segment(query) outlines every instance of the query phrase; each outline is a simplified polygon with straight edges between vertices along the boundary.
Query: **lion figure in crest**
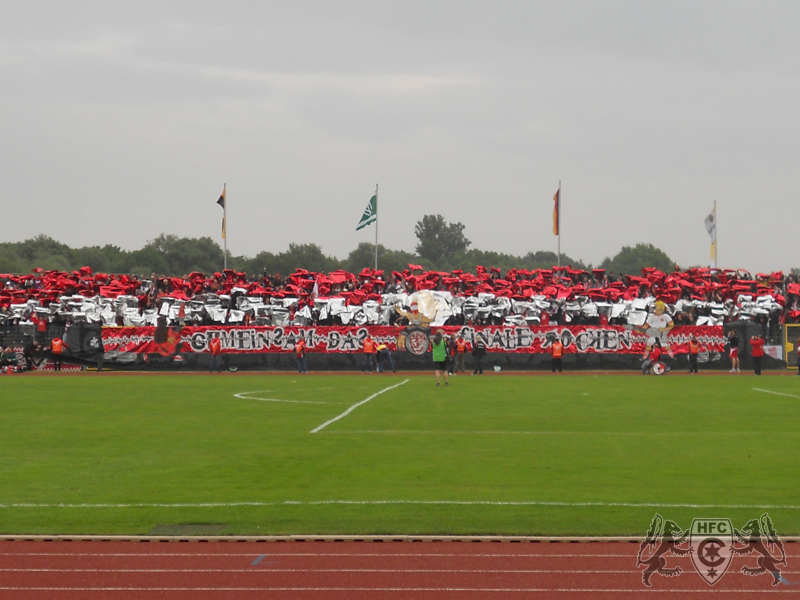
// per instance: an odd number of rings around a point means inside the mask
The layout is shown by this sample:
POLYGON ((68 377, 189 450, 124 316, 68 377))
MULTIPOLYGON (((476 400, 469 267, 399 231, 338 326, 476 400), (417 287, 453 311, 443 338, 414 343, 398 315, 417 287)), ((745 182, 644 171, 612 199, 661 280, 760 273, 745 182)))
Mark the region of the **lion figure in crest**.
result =
POLYGON ((772 521, 767 512, 758 519, 752 519, 745 524, 740 531, 734 529, 735 541, 743 546, 734 545, 731 549, 734 555, 745 555, 754 552, 761 554, 757 560, 758 567, 742 566, 741 572, 749 576, 756 576, 766 573, 773 575, 773 586, 779 585, 782 579, 779 566, 787 566, 786 557, 782 541, 778 538, 772 521))
POLYGON ((687 541, 689 530, 683 531, 673 520, 665 520, 660 514, 656 513, 644 540, 642 541, 637 558, 637 567, 642 566, 647 567, 642 573, 642 580, 645 586, 651 587, 650 578, 655 573, 668 577, 678 576, 682 571, 681 567, 667 568, 667 561, 664 555, 668 553, 679 556, 691 554, 691 547, 685 548, 677 547, 687 541))

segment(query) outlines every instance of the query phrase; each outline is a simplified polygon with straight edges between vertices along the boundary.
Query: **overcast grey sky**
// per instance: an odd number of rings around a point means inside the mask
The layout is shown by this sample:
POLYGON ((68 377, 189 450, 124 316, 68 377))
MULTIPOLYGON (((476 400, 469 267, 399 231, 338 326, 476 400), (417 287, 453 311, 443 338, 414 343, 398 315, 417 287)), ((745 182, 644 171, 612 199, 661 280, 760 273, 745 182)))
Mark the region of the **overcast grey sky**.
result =
POLYGON ((290 242, 319 244, 326 253, 343 257, 360 242, 374 240, 373 226, 356 233, 355 226, 377 182, 380 186, 380 242, 390 248, 415 250, 414 223, 429 213, 464 223, 475 248, 520 254, 557 248, 551 229, 552 196, 563 181, 562 252, 595 264, 625 245, 654 242, 682 266, 709 264, 709 239, 702 222, 717 200, 720 266, 761 271, 797 266, 800 68, 800 2, 678 1, 453 1, 119 2, 9 2, 0 21, 0 135, 0 170, 5 200, 1 219, 2 241, 18 241, 43 233, 73 246, 114 244, 133 250, 161 233, 218 239, 222 211, 215 203, 226 181, 229 201, 228 247, 235 254, 284 251, 290 242))

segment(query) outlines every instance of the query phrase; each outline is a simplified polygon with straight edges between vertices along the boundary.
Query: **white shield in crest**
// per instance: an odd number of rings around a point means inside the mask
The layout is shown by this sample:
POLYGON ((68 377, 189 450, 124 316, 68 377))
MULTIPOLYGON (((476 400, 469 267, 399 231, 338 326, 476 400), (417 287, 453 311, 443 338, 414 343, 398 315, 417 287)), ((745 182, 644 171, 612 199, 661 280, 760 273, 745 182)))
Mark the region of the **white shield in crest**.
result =
POLYGON ((730 519, 717 519, 699 518, 692 521, 690 533, 690 542, 692 550, 691 559, 694 567, 700 576, 710 585, 715 585, 726 572, 732 561, 733 529, 730 519))

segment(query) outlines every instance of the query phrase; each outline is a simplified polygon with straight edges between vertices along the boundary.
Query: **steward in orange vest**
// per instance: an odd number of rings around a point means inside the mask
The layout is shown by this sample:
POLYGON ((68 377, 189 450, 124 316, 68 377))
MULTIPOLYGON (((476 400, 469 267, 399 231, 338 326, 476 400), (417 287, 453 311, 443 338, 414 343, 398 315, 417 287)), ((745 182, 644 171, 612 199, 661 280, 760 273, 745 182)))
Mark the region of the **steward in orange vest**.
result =
POLYGON ((456 341, 455 372, 465 371, 465 353, 467 348, 467 344, 463 337, 459 336, 456 341))
POLYGON ((377 368, 375 352, 376 348, 376 344, 371 337, 367 337, 363 343, 363 348, 362 373, 369 369, 370 373, 374 372, 377 368))
POLYGON ((63 343, 62 338, 56 337, 51 340, 51 351, 54 369, 54 371, 62 371, 62 363, 63 343))
POLYGON ((211 339, 208 346, 211 356, 210 371, 212 372, 216 369, 217 373, 221 371, 221 358, 222 348, 220 339, 216 337, 211 339))
POLYGON ((552 360, 552 371, 554 374, 557 368, 559 373, 563 372, 562 371, 562 358, 564 350, 564 347, 559 338, 551 345, 552 360))
POLYGON ((691 339, 689 343, 689 354, 690 370, 690 374, 694 374, 698 372, 698 356, 700 349, 700 344, 695 335, 692 335, 691 339))

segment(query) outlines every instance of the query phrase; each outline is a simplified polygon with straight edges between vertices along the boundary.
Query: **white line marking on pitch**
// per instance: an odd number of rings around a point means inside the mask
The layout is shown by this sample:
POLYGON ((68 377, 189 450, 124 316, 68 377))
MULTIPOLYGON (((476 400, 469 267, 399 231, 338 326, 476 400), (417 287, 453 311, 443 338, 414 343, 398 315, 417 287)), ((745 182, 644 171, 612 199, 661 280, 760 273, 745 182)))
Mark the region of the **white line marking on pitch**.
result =
POLYGON ((717 431, 644 432, 612 431, 473 431, 463 430, 459 431, 443 430, 341 430, 327 432, 328 435, 384 434, 389 435, 401 435, 405 434, 418 435, 534 435, 550 436, 565 435, 630 436, 679 436, 700 435, 704 436, 715 435, 730 435, 734 436, 751 435, 800 435, 800 432, 774 432, 747 431, 739 432, 717 431))
POLYGON ((776 395, 787 397, 796 398, 800 399, 800 395, 797 395, 769 390, 758 388, 751 388, 755 391, 776 395))
POLYGON ((248 396, 248 394, 268 393, 279 390, 265 390, 261 391, 242 392, 233 395, 240 399, 272 402, 294 403, 315 404, 331 404, 327 402, 315 401, 291 400, 284 399, 270 398, 256 397, 248 396))
POLYGON ((636 508, 710 508, 733 509, 775 509, 796 510, 800 509, 800 505, 734 504, 669 503, 647 502, 638 503, 628 502, 600 502, 524 501, 458 500, 328 500, 306 501, 285 500, 287 501, 263 502, 173 503, 122 503, 118 504, 104 503, 93 504, 43 503, 16 503, 0 504, 0 509, 7 508, 202 508, 247 507, 342 505, 433 505, 456 506, 534 506, 557 507, 613 507, 636 508))
POLYGON ((360 406, 370 401, 380 395, 403 385, 409 382, 409 379, 406 379, 401 382, 383 389, 375 393, 363 400, 351 406, 344 412, 314 429, 309 432, 311 433, 317 433, 329 425, 343 418, 360 406))

